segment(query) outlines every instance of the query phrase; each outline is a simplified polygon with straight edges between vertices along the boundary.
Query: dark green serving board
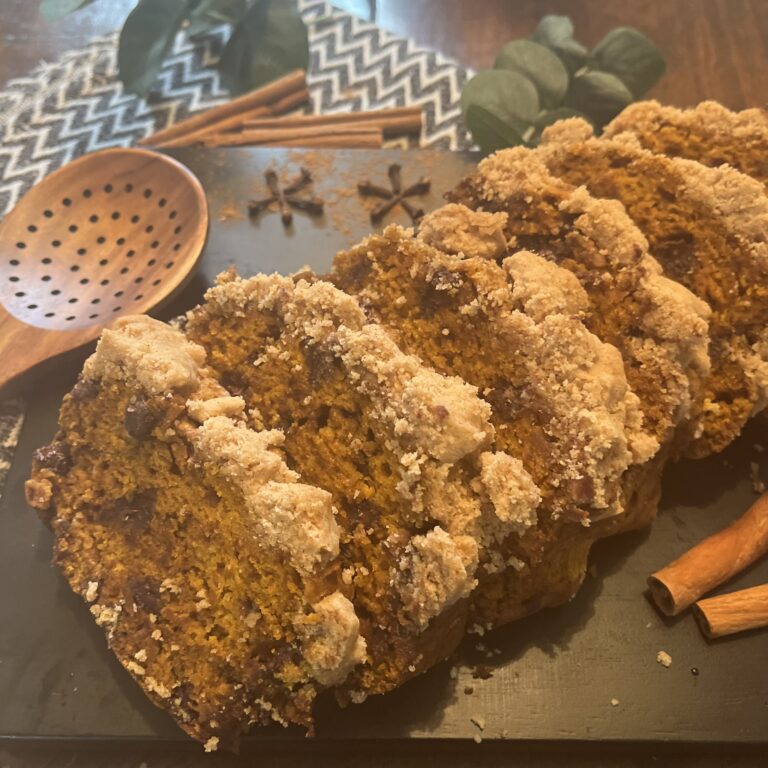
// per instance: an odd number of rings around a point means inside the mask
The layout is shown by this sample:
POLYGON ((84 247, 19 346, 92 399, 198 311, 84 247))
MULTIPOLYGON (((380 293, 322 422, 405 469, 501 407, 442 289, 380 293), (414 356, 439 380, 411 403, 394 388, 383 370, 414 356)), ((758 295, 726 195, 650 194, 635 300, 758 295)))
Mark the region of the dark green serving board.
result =
MULTIPOLYGON (((662 514, 652 529, 603 542, 593 553, 591 573, 579 595, 569 604, 466 643, 454 664, 446 663, 390 695, 341 711, 329 697, 319 706, 317 734, 321 741, 428 739, 470 740, 481 732, 470 719, 485 721, 484 740, 518 744, 690 744, 768 745, 768 631, 712 642, 704 640, 690 615, 673 620, 662 619, 644 596, 646 575, 733 519, 755 500, 748 473, 751 460, 768 472, 768 461, 754 444, 768 441, 764 426, 756 424, 724 456, 670 468, 666 480, 662 514), (661 649, 672 655, 672 667, 664 668, 654 660, 661 649)), ((58 406, 84 358, 85 351, 59 362, 26 389, 29 410, 0 508, 0 738, 124 741, 186 739, 168 717, 154 708, 108 651, 84 604, 50 565, 51 536, 23 501, 23 482, 28 473, 32 451, 54 434, 58 406)), ((385 184, 387 162, 401 161, 406 182, 423 174, 432 177, 434 191, 422 201, 427 210, 439 204, 442 196, 472 165, 469 156, 410 151, 311 152, 268 150, 186 151, 174 153, 198 174, 208 193, 211 212, 210 238, 196 277, 161 316, 168 317, 191 306, 215 275, 233 263, 244 276, 259 271, 291 272, 307 264, 323 272, 337 249, 353 243, 371 230, 366 209, 355 193, 356 181, 366 177, 385 184), (327 215, 317 220, 297 213, 293 229, 286 231, 275 213, 251 222, 245 214, 245 202, 264 193, 263 172, 271 166, 290 176, 303 164, 316 176, 315 194, 326 199, 327 215)), ((301 732, 276 728, 255 733, 253 740, 282 740, 287 747, 304 742, 301 732)), ((725 589, 733 589, 768 581, 768 562, 759 563, 725 589)), ((401 212, 388 220, 408 222, 401 212)))

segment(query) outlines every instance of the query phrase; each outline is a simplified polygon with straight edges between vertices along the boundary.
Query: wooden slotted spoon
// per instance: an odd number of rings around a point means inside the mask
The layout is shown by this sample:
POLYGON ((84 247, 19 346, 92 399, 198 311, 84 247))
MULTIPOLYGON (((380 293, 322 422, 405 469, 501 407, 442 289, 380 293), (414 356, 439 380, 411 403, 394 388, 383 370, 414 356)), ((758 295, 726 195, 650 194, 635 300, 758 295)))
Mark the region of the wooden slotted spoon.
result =
POLYGON ((209 216, 204 191, 193 173, 173 159, 147 150, 114 148, 86 155, 59 169, 31 189, 0 225, 0 389, 43 361, 95 340, 103 328, 122 315, 147 312, 169 297, 191 273, 205 243, 209 216))

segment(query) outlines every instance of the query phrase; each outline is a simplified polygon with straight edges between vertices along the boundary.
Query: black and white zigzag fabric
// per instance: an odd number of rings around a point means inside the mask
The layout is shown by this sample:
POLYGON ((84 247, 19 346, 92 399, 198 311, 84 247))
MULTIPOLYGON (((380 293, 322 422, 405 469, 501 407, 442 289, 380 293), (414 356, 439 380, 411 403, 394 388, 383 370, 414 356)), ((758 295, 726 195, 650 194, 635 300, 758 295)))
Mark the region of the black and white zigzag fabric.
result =
MULTIPOLYGON (((179 36, 158 78, 155 91, 143 100, 125 92, 117 77, 117 32, 97 39, 84 48, 70 52, 56 62, 39 66, 28 77, 12 80, 0 94, 0 215, 5 215, 31 186, 60 166, 85 153, 111 146, 128 146, 153 131, 228 99, 213 67, 227 32, 223 29, 195 47, 179 36)), ((300 0, 303 15, 309 24, 311 57, 308 75, 313 112, 363 110, 394 106, 423 105, 425 120, 420 146, 459 150, 468 144, 459 120, 459 98, 463 84, 471 73, 454 61, 343 12, 316 0, 300 0)), ((23 420, 22 403, 0 403, 0 493, 23 420)))

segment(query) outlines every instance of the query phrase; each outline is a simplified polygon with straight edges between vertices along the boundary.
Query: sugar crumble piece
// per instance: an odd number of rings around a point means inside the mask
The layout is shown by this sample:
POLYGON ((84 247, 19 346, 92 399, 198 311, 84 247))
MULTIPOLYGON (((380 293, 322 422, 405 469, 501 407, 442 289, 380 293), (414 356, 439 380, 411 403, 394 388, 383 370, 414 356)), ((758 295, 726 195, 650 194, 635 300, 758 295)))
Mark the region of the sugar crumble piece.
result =
POLYGON ((146 669, 137 662, 130 660, 125 664, 125 668, 134 675, 141 676, 145 675, 146 669))
POLYGON ((204 749, 206 753, 217 751, 218 747, 219 741, 218 737, 212 736, 205 742, 204 749))
POLYGON ((249 628, 254 628, 261 618, 261 613, 257 612, 251 612, 245 617, 244 624, 249 628))
POLYGON ((98 581, 89 581, 87 587, 85 595, 85 600, 90 603, 95 601, 98 593, 99 583, 98 581))
POLYGON ((161 593, 166 592, 173 594, 180 594, 180 589, 178 585, 174 579, 170 578, 166 578, 161 582, 159 590, 161 593))

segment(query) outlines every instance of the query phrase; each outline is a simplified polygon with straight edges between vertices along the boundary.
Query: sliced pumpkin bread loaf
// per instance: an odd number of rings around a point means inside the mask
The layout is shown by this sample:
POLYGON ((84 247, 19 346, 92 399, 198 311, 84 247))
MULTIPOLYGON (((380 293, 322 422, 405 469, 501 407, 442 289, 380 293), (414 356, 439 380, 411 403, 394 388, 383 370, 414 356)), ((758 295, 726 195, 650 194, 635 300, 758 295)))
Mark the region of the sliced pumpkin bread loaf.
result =
POLYGON ((655 438, 643 431, 637 397, 628 389, 619 352, 590 334, 579 319, 587 298, 573 275, 526 251, 507 258, 503 268, 485 257, 459 258, 442 252, 394 225, 336 257, 329 279, 358 297, 369 318, 385 325, 403 348, 443 373, 457 375, 476 386, 488 405, 495 430, 494 447, 519 459, 542 491, 537 526, 511 532, 502 545, 480 557, 479 587, 472 597, 472 620, 490 627, 571 598, 582 580, 596 520, 624 515, 626 501, 621 484, 629 467, 646 463, 659 446, 655 438))
POLYGON ((704 382, 710 370, 708 324, 709 306, 681 285, 662 275, 660 266, 649 253, 647 241, 617 201, 593 198, 584 187, 576 188, 548 172, 537 152, 522 147, 497 152, 480 162, 477 172, 466 178, 447 195, 458 204, 445 206, 424 218, 420 236, 453 253, 466 253, 468 235, 495 220, 497 248, 484 254, 502 264, 514 248, 524 247, 572 273, 587 296, 583 311, 585 325, 602 340, 616 346, 621 351, 629 384, 640 399, 645 426, 668 451, 680 425, 697 416, 703 407, 704 382))
POLYGON ((714 101, 705 101, 690 109, 679 109, 650 100, 635 103, 623 110, 604 130, 605 137, 614 137, 625 132, 634 135, 642 146, 654 152, 698 161, 714 168, 725 163, 757 180, 764 185, 768 185, 768 111, 756 108, 735 112, 714 101))
POLYGON ((712 370, 706 382, 702 416, 694 422, 687 454, 699 458, 724 449, 740 432, 746 421, 768 405, 768 198, 759 182, 726 166, 711 169, 695 161, 667 157, 644 149, 628 134, 612 139, 593 138, 590 125, 571 118, 545 130, 543 143, 537 151, 551 173, 574 185, 585 185, 594 196, 619 200, 650 243, 650 252, 661 265, 666 276, 679 282, 712 307, 710 327, 712 370))
POLYGON ((471 385, 428 368, 418 359, 401 351, 383 327, 368 322, 355 299, 325 282, 309 283, 275 275, 241 279, 226 274, 207 294, 205 302, 187 315, 186 335, 204 347, 219 379, 261 414, 264 428, 283 431, 288 464, 307 481, 328 491, 338 512, 341 576, 360 621, 367 648, 367 661, 353 672, 343 695, 356 701, 389 690, 450 654, 464 635, 468 597, 476 584, 477 562, 510 532, 534 526, 541 493, 517 457, 494 449, 490 407, 471 385))
POLYGON ((84 598, 114 653, 152 701, 172 715, 182 729, 212 750, 220 745, 233 748, 251 724, 296 723, 312 729, 312 703, 318 691, 343 680, 366 655, 354 606, 346 596, 338 561, 340 531, 329 492, 304 482, 283 460, 281 432, 252 428, 259 416, 246 414, 243 400, 225 391, 205 366, 205 352, 173 328, 144 316, 122 318, 104 333, 73 391, 65 397, 54 442, 36 451, 32 476, 26 487, 28 499, 53 529, 56 561, 73 590, 84 598))

